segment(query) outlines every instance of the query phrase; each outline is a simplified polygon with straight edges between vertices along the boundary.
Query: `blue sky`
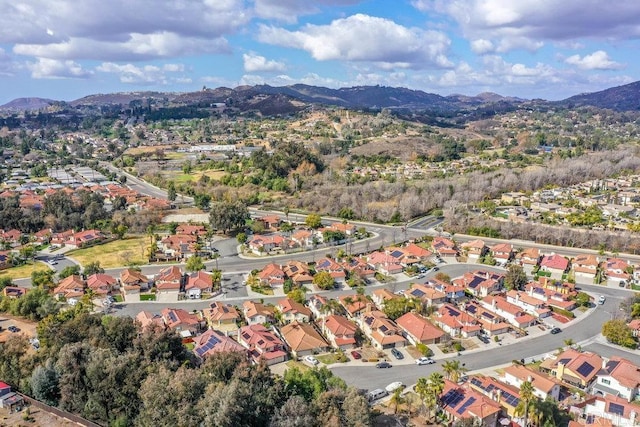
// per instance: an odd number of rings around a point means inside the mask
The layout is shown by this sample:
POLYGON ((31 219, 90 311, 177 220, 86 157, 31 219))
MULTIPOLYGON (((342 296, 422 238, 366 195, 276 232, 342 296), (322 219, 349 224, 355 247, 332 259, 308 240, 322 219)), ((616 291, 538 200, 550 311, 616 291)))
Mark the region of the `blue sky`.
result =
POLYGON ((430 93, 472 95, 489 91, 503 95, 554 100, 585 92, 591 92, 639 80, 640 1, 631 0, 165 0, 0 0, 0 105, 18 97, 42 97, 68 101, 93 93, 152 90, 186 92, 208 87, 266 84, 278 86, 300 83, 334 88, 376 84, 423 90, 430 93))

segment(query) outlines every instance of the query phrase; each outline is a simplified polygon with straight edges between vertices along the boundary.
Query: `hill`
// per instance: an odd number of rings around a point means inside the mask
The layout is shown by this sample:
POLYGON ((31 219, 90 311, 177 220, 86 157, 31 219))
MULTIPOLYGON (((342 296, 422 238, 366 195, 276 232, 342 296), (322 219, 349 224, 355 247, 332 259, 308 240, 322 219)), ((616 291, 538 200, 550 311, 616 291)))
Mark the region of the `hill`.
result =
POLYGON ((566 99, 560 102, 560 104, 567 107, 580 106, 591 106, 619 111, 633 111, 640 110, 640 80, 629 84, 611 88, 596 92, 577 95, 566 99))
POLYGON ((56 102, 56 101, 49 99, 34 97, 27 97, 23 98, 18 98, 11 101, 4 105, 0 106, 0 109, 5 110, 19 111, 26 110, 36 110, 48 107, 50 105, 56 102))

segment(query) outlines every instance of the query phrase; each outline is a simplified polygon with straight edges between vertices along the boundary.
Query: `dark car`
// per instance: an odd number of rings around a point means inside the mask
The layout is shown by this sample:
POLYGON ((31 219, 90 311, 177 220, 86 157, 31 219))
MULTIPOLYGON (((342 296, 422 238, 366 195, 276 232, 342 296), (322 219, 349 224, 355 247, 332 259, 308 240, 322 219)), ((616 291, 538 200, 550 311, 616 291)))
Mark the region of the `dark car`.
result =
POLYGON ((12 325, 7 328, 10 332, 15 333, 20 331, 21 330, 17 327, 12 325))
POLYGON ((390 368, 393 366, 389 363, 384 361, 376 364, 376 368, 390 368))
POLYGON ((351 354, 353 358, 357 360, 362 358, 362 356, 359 352, 354 350, 355 351, 351 351, 351 354))
POLYGON ((396 359, 401 360, 405 357, 404 356, 398 349, 394 348, 392 348, 391 351, 392 354, 396 359))
POLYGON ((555 328, 551 329, 550 333, 553 334, 557 334, 561 332, 561 329, 557 327, 553 327, 555 328))

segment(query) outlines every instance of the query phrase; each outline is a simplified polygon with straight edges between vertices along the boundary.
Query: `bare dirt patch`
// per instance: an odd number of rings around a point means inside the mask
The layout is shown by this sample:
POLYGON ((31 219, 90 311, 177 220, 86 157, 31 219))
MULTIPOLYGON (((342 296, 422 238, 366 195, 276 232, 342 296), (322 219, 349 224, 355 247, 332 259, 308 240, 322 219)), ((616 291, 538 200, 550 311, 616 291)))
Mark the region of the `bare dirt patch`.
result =
POLYGON ((78 424, 57 416, 53 414, 34 407, 29 408, 30 413, 29 416, 34 421, 24 421, 25 411, 10 413, 7 409, 0 409, 0 427, 9 426, 51 427, 54 426, 59 427, 78 426, 78 424))
POLYGON ((7 315, 3 313, 0 317, 0 325, 2 328, 2 332, 0 332, 0 342, 5 342, 9 336, 22 334, 28 338, 32 338, 36 336, 36 330, 37 322, 26 320, 22 318, 13 316, 7 315), (11 326, 16 326, 21 330, 18 332, 10 332, 7 328, 11 326))

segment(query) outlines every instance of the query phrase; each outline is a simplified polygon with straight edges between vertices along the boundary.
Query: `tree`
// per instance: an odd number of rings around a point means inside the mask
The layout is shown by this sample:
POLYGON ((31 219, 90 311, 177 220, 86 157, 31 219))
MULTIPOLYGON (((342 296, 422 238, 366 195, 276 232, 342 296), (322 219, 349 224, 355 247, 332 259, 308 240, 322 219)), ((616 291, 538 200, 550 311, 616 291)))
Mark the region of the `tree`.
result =
POLYGON ((185 269, 190 272, 196 272, 205 269, 205 266, 203 261, 202 258, 196 255, 193 255, 188 258, 186 262, 185 269))
POLYGON ((405 401, 404 397, 402 395, 403 388, 399 386, 393 393, 390 400, 390 404, 393 405, 394 409, 394 414, 396 414, 398 409, 399 405, 403 404, 405 401))
POLYGON ((459 378, 467 371, 465 367, 461 364, 459 360, 455 359, 453 360, 449 360, 445 362, 442 366, 443 370, 446 374, 447 378, 454 382, 458 382, 459 378))
POLYGON ((175 184, 173 181, 169 181, 167 191, 167 197, 169 201, 175 201, 177 197, 177 193, 176 191, 175 184))
POLYGON ((602 324, 602 335, 611 343, 634 349, 637 347, 637 343, 632 331, 623 319, 613 319, 602 324))
POLYGON ((79 275, 80 273, 80 266, 78 265, 75 265, 66 267, 63 270, 62 269, 58 275, 60 279, 63 279, 70 276, 75 275, 79 275))
POLYGON ((421 303, 418 299, 410 298, 398 297, 400 298, 394 298, 386 301, 383 310, 387 317, 394 321, 398 318, 407 313, 413 310, 420 309, 421 303))
POLYGON ((510 290, 515 289, 519 290, 523 289, 526 284, 528 280, 527 276, 522 266, 515 264, 510 264, 507 269, 504 280, 505 287, 510 290))
POLYGON ((323 271, 315 274, 313 278, 313 284, 319 288, 323 290, 328 290, 333 289, 335 285, 335 281, 329 272, 323 271))
POLYGON ((526 381, 521 384, 519 392, 520 396, 520 400, 515 410, 515 414, 524 414, 524 426, 522 427, 527 427, 529 422, 529 412, 531 408, 531 404, 537 399, 534 393, 534 389, 532 384, 530 381, 526 381))
POLYGON ((276 410, 269 425, 271 427, 312 427, 317 425, 317 424, 310 406, 305 400, 304 398, 298 395, 291 395, 284 405, 276 410))
POLYGON ((30 383, 33 396, 40 401, 51 406, 57 406, 60 397, 59 382, 59 374, 49 359, 44 366, 40 365, 35 368, 31 376, 30 383))
POLYGON ((84 274, 87 276, 91 276, 91 275, 104 273, 105 270, 100 266, 100 261, 97 260, 88 264, 84 267, 84 274))
POLYGON ((247 241, 248 238, 247 237, 246 233, 242 232, 241 232, 237 234, 236 238, 239 244, 244 245, 247 241))
POLYGON ((210 222, 213 229, 220 230, 224 233, 232 230, 239 229, 245 226, 247 220, 250 218, 247 206, 239 201, 238 200, 231 202, 216 202, 211 205, 210 222))
POLYGON ((315 229, 319 228, 322 224, 322 218, 317 214, 309 214, 305 219, 305 224, 309 227, 315 229))
POLYGON ((441 272, 438 272, 435 276, 436 279, 442 281, 442 282, 451 283, 451 277, 445 273, 441 272))
POLYGON ((301 288, 296 288, 287 293, 287 297, 297 302, 302 304, 306 301, 305 294, 304 290, 301 288))

